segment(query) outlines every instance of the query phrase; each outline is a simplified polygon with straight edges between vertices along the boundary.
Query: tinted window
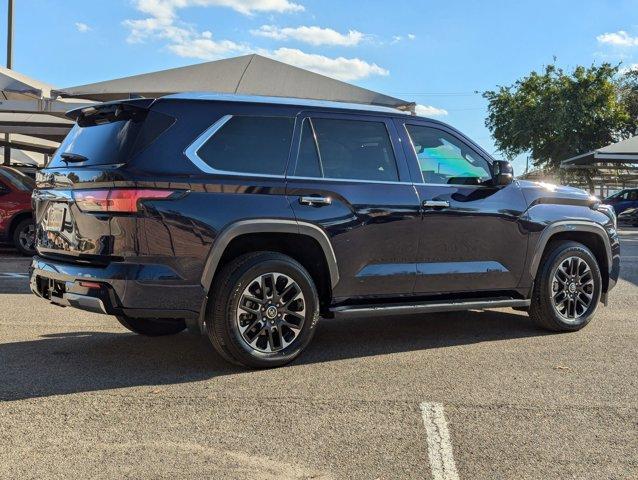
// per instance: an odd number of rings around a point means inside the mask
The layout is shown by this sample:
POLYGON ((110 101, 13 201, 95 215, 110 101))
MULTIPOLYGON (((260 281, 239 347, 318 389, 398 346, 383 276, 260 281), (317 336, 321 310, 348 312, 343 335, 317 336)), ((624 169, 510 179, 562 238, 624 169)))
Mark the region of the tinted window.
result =
POLYGON ((265 117, 233 116, 208 140, 204 143, 197 153, 200 158, 211 167, 217 170, 247 173, 279 175, 284 174, 289 153, 294 122, 294 118, 284 117, 265 117))
POLYGON ((457 138, 439 129, 424 126, 406 125, 410 137, 414 147, 423 176, 424 183, 441 184, 465 184, 476 185, 491 181, 492 177, 489 164, 473 150, 469 148, 466 144, 457 138))
POLYGON ((386 181, 398 181, 398 176, 395 158, 388 132, 383 122, 361 121, 333 119, 313 118, 311 122, 316 134, 317 144, 314 151, 312 147, 314 142, 310 122, 304 126, 296 175, 329 178, 386 181))
POLYGON ((616 200, 626 199, 627 197, 627 191, 621 191, 616 193, 611 195, 612 196, 607 197, 607 200, 618 199, 616 200))
POLYGON ((4 168, 0 167, 0 178, 4 179, 7 183, 11 184, 15 188, 19 190, 26 191, 30 191, 35 188, 35 184, 34 180, 20 172, 16 170, 9 168, 4 168))
POLYGON ((78 166, 109 164, 120 164, 128 162, 135 154, 145 148, 174 123, 174 118, 154 111, 142 111, 138 109, 135 114, 121 120, 106 117, 93 121, 81 120, 73 127, 56 152, 48 167, 63 167, 68 165, 63 158, 65 153, 79 155, 88 160, 77 163, 78 166))

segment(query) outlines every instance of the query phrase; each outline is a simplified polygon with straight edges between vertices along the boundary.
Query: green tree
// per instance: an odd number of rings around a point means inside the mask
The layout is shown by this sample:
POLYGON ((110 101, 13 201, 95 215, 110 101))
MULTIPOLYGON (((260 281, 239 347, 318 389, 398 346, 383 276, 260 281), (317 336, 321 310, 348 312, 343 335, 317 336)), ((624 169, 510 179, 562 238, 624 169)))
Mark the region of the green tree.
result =
POLYGON ((621 103, 625 106, 630 118, 630 122, 627 126, 626 132, 627 136, 638 135, 638 68, 628 71, 621 76, 618 82, 619 95, 621 103))
MULTIPOLYGON (((569 73, 553 64, 548 65, 542 73, 533 71, 510 86, 502 86, 495 90, 483 92, 483 96, 488 102, 488 114, 486 125, 491 131, 498 149, 509 158, 525 153, 531 154, 535 165, 564 178, 564 171, 559 171, 560 161, 596 149, 629 136, 636 131, 638 119, 631 109, 638 108, 638 103, 630 108, 630 100, 638 102, 638 89, 633 89, 638 83, 638 76, 634 79, 624 76, 625 90, 622 95, 618 75, 618 67, 606 63, 599 66, 577 67, 569 73)), ((583 174, 593 190, 590 172, 583 174)))

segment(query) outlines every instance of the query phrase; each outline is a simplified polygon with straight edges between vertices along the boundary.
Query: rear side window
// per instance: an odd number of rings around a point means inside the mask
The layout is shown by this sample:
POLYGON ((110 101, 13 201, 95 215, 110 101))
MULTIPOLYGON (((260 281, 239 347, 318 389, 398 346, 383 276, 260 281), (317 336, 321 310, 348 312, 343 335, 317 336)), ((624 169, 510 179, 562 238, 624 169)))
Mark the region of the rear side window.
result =
POLYGON ((152 110, 138 111, 133 115, 121 115, 125 118, 119 119, 106 116, 90 122, 81 120, 73 127, 56 152, 48 167, 65 167, 69 165, 88 166, 108 164, 123 164, 128 162, 131 158, 149 145, 175 122, 175 118, 152 110))
POLYGON ((233 116, 197 150, 197 156, 214 170, 241 173, 267 175, 284 175, 290 148, 295 118, 282 117, 233 116))
POLYGON ((398 173, 392 144, 384 122, 314 118, 305 120, 295 175, 322 178, 382 181, 398 181, 398 173))

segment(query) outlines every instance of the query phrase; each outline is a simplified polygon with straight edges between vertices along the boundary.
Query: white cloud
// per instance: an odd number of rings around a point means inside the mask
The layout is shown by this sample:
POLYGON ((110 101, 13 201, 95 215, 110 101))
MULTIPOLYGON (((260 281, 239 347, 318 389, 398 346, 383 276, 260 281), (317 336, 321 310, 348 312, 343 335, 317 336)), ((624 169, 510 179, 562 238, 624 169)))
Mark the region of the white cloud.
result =
POLYGON ((287 40, 291 39, 317 46, 323 45, 353 46, 357 45, 364 39, 365 35, 357 30, 350 30, 345 35, 330 28, 323 28, 316 26, 305 26, 280 28, 272 25, 262 25, 258 30, 251 30, 251 34, 258 36, 279 40, 287 40))
MULTIPOLYGON (((197 40, 199 35, 191 26, 182 26, 177 14, 178 9, 196 6, 205 7, 217 6, 231 8, 243 14, 250 15, 256 12, 286 12, 304 10, 303 6, 288 0, 136 0, 136 9, 149 16, 141 19, 126 20, 122 23, 131 30, 127 39, 128 43, 140 43, 152 37, 156 37, 170 40, 174 42, 168 48, 182 50, 181 45, 194 42, 201 49, 201 42, 197 40)), ((212 42, 205 42, 206 50, 217 51, 219 47, 211 39, 213 35, 209 32, 205 32, 201 35, 212 42)), ((233 50, 235 43, 230 41, 222 41, 222 50, 233 50)))
POLYGON ((211 7, 213 6, 230 8, 238 12, 246 15, 250 15, 261 12, 275 12, 279 13, 303 11, 305 7, 289 0, 136 0, 137 9, 147 14, 157 18, 175 18, 176 14, 176 10, 194 6, 205 7, 211 7))
POLYGON ((394 35, 391 40, 389 44, 396 44, 403 41, 407 39, 408 40, 412 41, 416 39, 416 35, 411 33, 409 33, 405 36, 401 35, 394 35))
POLYGON ((609 33, 605 33, 597 36, 596 38, 599 43, 611 45, 621 47, 627 47, 638 46, 638 37, 633 37, 624 30, 620 30, 617 32, 609 33))
POLYGON ((369 63, 358 58, 347 58, 341 57, 333 58, 317 54, 312 54, 304 52, 298 49, 286 48, 280 48, 272 52, 259 52, 270 57, 270 58, 334 78, 345 81, 351 81, 360 79, 375 75, 385 76, 389 75, 389 71, 381 67, 374 63, 369 63))
POLYGON ((444 109, 431 106, 427 105, 417 104, 415 108, 416 115, 427 117, 440 116, 444 116, 448 115, 448 111, 444 109))
POLYGON ((206 37, 199 37, 189 38, 182 42, 169 45, 168 49, 179 56, 187 58, 195 58, 205 60, 213 60, 225 57, 231 55, 245 54, 249 52, 249 47, 229 40, 216 41, 206 37))
POLYGON ((75 22, 75 26, 78 32, 84 33, 87 32, 91 30, 91 27, 85 23, 81 22, 75 22))
MULTIPOLYGON (((228 6, 243 13, 249 14, 255 11, 286 11, 304 8, 287 0, 137 0, 137 8, 150 17, 122 22, 130 31, 127 39, 128 43, 137 43, 152 39, 166 40, 168 50, 181 57, 205 60, 214 60, 230 56, 250 53, 254 51, 268 57, 344 81, 353 81, 374 75, 387 76, 390 72, 374 63, 369 63, 359 58, 329 57, 323 55, 306 53, 298 49, 282 48, 273 51, 262 49, 256 49, 247 44, 223 39, 215 39, 211 31, 198 32, 193 26, 182 23, 176 13, 177 9, 195 5, 208 6, 213 5, 228 6)), ((353 30, 344 35, 329 28, 307 27, 284 29, 262 27, 257 31, 285 38, 300 38, 306 33, 305 41, 314 45, 328 44, 339 45, 356 44, 365 36, 361 33, 353 30)))

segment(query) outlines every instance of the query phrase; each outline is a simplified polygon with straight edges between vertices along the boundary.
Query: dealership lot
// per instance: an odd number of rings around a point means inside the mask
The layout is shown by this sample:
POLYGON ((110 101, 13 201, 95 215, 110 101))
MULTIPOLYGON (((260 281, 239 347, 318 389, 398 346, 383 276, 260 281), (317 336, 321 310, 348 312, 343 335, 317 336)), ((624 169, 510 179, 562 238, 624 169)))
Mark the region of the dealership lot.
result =
POLYGON ((27 261, 8 249, 0 250, 0 445, 0 478, 86 477, 105 478, 166 478, 207 476, 214 478, 461 478, 638 478, 638 229, 622 230, 622 278, 612 295, 610 306, 599 310, 596 321, 577 334, 548 334, 534 327, 525 314, 508 309, 365 320, 323 321, 308 351, 289 367, 265 371, 249 371, 228 365, 215 355, 205 339, 186 334, 156 339, 129 334, 112 318, 50 305, 28 293, 27 261), (450 442, 433 443, 441 421, 427 406, 441 407, 450 442))

